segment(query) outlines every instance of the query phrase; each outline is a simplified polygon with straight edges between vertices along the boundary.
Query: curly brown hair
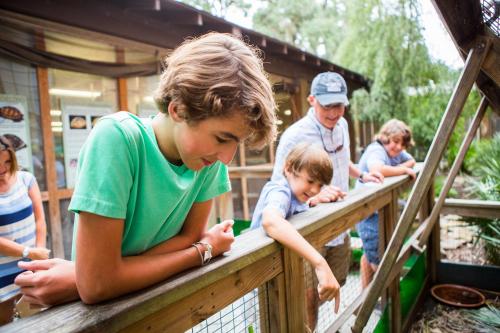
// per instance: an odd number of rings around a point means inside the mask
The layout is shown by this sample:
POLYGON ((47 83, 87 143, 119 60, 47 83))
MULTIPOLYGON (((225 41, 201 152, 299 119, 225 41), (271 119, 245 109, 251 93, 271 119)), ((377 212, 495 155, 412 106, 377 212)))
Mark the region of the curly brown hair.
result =
POLYGON ((161 76, 159 85, 155 93, 155 100, 161 112, 166 113, 170 102, 175 103, 177 114, 191 124, 213 117, 226 117, 236 112, 240 112, 245 116, 252 131, 248 141, 249 147, 259 149, 275 140, 276 136, 276 118, 275 111, 276 107, 270 82, 265 74, 261 57, 258 50, 232 35, 219 33, 209 33, 198 38, 194 38, 186 41, 173 51, 165 60, 166 69, 161 76))

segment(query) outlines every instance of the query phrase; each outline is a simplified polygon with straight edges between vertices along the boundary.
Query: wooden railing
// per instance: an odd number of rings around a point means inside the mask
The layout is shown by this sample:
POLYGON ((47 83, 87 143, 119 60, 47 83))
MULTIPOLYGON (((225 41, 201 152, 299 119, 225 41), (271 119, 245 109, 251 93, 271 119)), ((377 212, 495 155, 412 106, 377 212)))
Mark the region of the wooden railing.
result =
MULTIPOLYGON (((303 260, 264 234, 261 229, 238 235, 230 253, 215 259, 209 265, 185 272, 147 289, 100 304, 91 306, 78 302, 51 308, 38 314, 1 327, 1 331, 14 332, 184 332, 255 289, 259 287, 259 315, 261 332, 303 332, 305 322, 303 260)), ((344 201, 321 205, 291 218, 291 222, 308 241, 318 248, 374 212, 379 211, 384 242, 388 241, 397 219, 397 200, 400 190, 411 184, 407 176, 386 178, 383 185, 372 186, 350 192, 344 201)), ((340 327, 358 307, 364 297, 364 292, 339 315, 329 330, 340 327)), ((394 309, 399 303, 398 288, 393 287, 399 282, 400 266, 387 281, 390 299, 394 309)))

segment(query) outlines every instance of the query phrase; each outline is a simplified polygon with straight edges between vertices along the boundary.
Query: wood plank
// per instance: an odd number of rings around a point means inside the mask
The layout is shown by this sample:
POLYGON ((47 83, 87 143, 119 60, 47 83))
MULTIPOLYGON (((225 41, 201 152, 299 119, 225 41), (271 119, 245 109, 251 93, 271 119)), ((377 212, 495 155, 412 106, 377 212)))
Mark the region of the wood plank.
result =
MULTIPOLYGON (((145 332, 153 333, 156 332, 183 332, 196 325, 222 309, 234 301, 276 276, 279 269, 282 265, 281 256, 270 255, 255 265, 248 266, 238 272, 232 274, 162 309, 127 327, 119 331, 132 333, 145 332)), ((110 327, 99 327, 99 330, 110 332, 110 328, 114 330, 113 325, 110 327)))
POLYGON ((500 218, 500 201, 471 200, 457 199, 453 199, 447 198, 445 202, 441 211, 441 214, 453 214, 462 216, 487 218, 496 219, 500 218))
POLYGON ((36 72, 38 84, 38 92, 40 107, 41 126, 43 138, 43 147, 48 197, 48 211, 50 226, 50 230, 52 242, 51 246, 53 256, 61 258, 65 257, 62 235, 61 219, 59 201, 57 195, 57 173, 55 167, 55 151, 51 124, 49 87, 48 76, 48 72, 47 68, 37 67, 36 72))
POLYGON ((331 217, 329 221, 334 222, 304 236, 315 248, 319 248, 328 242, 335 238, 348 229, 354 226, 359 222, 390 202, 390 193, 389 193, 365 203, 356 209, 353 209, 348 215, 338 219, 331 217))
POLYGON ((284 250, 284 266, 285 286, 287 302, 286 303, 287 321, 288 331, 293 332, 305 332, 306 327, 305 325, 306 321, 305 308, 305 289, 304 268, 303 259, 294 252, 286 248, 284 250))
MULTIPOLYGON (((273 279, 267 282, 266 285, 268 298, 267 302, 268 304, 267 313, 268 323, 269 327, 264 327, 261 324, 261 331, 272 333, 278 332, 283 333, 288 332, 288 325, 286 303, 285 273, 280 273, 273 279)), ((261 307, 260 312, 261 319, 264 318, 263 309, 261 307)))
POLYGON ((473 84, 477 77, 480 70, 481 64, 488 50, 488 45, 481 44, 471 49, 462 73, 456 86, 427 155, 423 170, 419 175, 408 200, 409 204, 405 208, 399 222, 388 248, 375 275, 373 284, 367 297, 360 310, 355 323, 352 329, 354 333, 360 333, 368 320, 371 314, 385 282, 389 274, 403 243, 405 237, 412 223, 415 218, 420 205, 420 200, 424 197, 451 136, 473 84))
POLYGON ((60 199, 68 199, 72 197, 74 190, 73 188, 69 189, 70 188, 66 188, 64 189, 58 189, 57 192, 57 197, 60 199))
POLYGON ((127 79, 123 78, 118 78, 116 79, 117 83, 118 101, 119 110, 122 111, 127 111, 131 112, 135 114, 137 110, 129 110, 128 103, 128 102, 127 79))

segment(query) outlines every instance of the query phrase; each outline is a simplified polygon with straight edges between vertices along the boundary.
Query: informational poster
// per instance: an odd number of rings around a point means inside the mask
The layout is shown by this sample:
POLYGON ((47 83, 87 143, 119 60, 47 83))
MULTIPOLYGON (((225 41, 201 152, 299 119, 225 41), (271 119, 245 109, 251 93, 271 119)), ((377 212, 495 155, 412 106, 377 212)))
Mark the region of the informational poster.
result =
POLYGON ((151 116, 155 116, 159 111, 155 104, 153 103, 143 102, 137 105, 137 116, 141 118, 150 118, 151 116))
POLYGON ((79 153, 91 130, 102 116, 112 113, 112 106, 108 105, 91 103, 87 104, 82 103, 78 104, 62 103, 63 134, 64 158, 66 178, 66 183, 68 188, 74 188, 78 161, 79 153))
POLYGON ((16 152, 18 163, 21 169, 33 172, 32 156, 28 110, 27 105, 27 101, 25 96, 11 95, 6 95, 0 94, 0 135, 7 139, 11 144, 16 152))

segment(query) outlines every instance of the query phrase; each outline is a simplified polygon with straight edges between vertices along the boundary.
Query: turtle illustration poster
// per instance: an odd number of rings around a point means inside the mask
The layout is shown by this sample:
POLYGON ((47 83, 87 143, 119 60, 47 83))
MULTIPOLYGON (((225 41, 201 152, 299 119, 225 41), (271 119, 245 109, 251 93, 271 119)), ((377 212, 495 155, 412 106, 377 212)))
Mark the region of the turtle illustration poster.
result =
POLYGON ((79 153, 92 128, 93 128, 100 117, 112 113, 112 106, 105 104, 96 103, 88 102, 90 103, 71 101, 63 101, 61 104, 62 111, 63 129, 64 160, 66 177, 66 183, 68 188, 74 187, 78 161, 79 153))
POLYGON ((29 118, 28 114, 27 101, 25 96, 9 95, 0 94, 0 134, 6 137, 11 143, 15 151, 21 169, 33 172, 32 155, 30 134, 29 127, 29 118))

